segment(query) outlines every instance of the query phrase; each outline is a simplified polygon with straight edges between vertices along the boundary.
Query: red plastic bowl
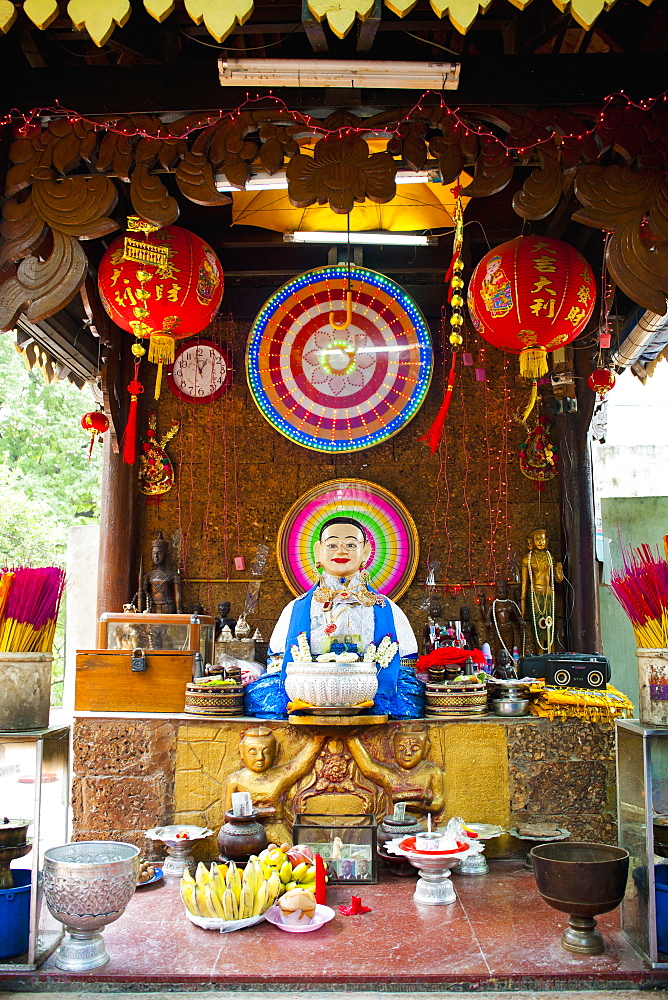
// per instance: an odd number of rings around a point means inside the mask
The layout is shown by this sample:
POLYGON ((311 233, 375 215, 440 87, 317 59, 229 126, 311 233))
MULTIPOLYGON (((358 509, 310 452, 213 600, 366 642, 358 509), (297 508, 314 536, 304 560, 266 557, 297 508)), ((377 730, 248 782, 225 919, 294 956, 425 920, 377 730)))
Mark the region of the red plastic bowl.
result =
POLYGON ((426 855, 437 856, 445 854, 454 854, 459 853, 468 849, 468 844, 460 842, 456 842, 458 846, 455 850, 443 851, 426 851, 418 850, 415 846, 416 837, 407 837, 399 845, 402 850, 409 851, 412 853, 426 855))

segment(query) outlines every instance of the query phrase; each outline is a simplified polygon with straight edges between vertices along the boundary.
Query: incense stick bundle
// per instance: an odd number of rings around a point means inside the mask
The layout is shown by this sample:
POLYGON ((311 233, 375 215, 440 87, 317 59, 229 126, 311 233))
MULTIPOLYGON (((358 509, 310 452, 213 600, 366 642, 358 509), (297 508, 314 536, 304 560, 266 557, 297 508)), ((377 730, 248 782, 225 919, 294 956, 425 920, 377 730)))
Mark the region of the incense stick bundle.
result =
POLYGON ((641 648, 668 648, 668 562, 645 544, 636 549, 622 549, 624 572, 613 571, 611 585, 614 594, 629 618, 633 627, 637 644, 641 648))
POLYGON ((40 568, 20 567, 3 573, 0 579, 0 652, 52 652, 57 617, 65 581, 64 571, 58 567, 44 567, 40 568))

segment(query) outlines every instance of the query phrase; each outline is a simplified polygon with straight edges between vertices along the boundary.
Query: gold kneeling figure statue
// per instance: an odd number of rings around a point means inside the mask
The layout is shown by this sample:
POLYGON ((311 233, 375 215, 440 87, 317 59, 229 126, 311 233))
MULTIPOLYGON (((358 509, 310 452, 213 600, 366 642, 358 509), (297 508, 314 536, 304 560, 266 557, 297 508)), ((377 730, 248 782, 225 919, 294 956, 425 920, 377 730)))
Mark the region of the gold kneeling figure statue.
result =
POLYGON ((254 809, 263 823, 270 843, 292 842, 292 832, 284 820, 284 804, 286 793, 300 778, 310 770, 325 741, 325 735, 313 734, 306 746, 292 759, 280 765, 275 766, 278 749, 274 732, 268 726, 256 726, 244 731, 239 743, 239 750, 244 766, 230 774, 227 778, 224 793, 224 812, 232 809, 232 793, 241 791, 250 793, 254 809))
POLYGON ((392 740, 395 763, 389 767, 372 758, 366 748, 357 737, 348 738, 347 745, 354 759, 363 774, 387 789, 393 802, 406 802, 410 811, 438 814, 444 806, 444 787, 443 772, 438 765, 425 759, 429 746, 426 726, 421 723, 410 723, 395 731, 392 740))

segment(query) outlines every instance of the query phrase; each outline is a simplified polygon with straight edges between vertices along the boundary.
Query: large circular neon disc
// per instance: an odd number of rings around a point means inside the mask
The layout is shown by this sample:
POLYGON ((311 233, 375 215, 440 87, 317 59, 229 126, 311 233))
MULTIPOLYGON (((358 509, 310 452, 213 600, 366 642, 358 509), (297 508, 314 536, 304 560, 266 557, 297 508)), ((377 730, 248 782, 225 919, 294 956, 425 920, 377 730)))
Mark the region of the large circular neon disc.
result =
POLYGON ((416 572, 419 558, 419 541, 414 521, 406 508, 393 494, 376 484, 356 479, 342 479, 327 482, 307 492, 288 511, 279 529, 277 541, 277 555, 280 571, 288 587, 296 595, 308 590, 315 582, 314 563, 314 547, 321 527, 330 517, 351 516, 364 526, 372 551, 367 567, 372 587, 396 601, 408 588, 416 572))
POLYGON ((351 266, 352 320, 347 329, 336 330, 329 321, 331 311, 336 325, 344 324, 346 317, 347 266, 329 266, 307 272, 280 288, 262 308, 251 329, 247 349, 247 375, 252 396, 268 422, 291 441, 316 451, 346 453, 373 446, 393 436, 411 420, 424 400, 431 382, 432 350, 427 324, 413 300, 401 287, 387 277, 361 267, 351 266))

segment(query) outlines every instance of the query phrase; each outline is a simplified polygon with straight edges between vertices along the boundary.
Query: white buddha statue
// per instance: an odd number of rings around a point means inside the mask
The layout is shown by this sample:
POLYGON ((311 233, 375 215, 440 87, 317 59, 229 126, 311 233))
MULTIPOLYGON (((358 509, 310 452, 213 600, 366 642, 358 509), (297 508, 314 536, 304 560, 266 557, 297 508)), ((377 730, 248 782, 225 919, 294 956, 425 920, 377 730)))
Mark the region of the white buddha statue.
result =
MULTIPOLYGON (((374 709, 377 714, 403 714, 396 701, 401 658, 416 658, 418 650, 416 639, 406 615, 393 601, 369 587, 365 566, 372 552, 364 527, 353 518, 341 516, 328 519, 322 526, 314 551, 317 569, 322 571, 319 581, 308 591, 289 603, 282 612, 271 636, 269 647, 269 670, 280 671, 281 687, 284 680, 286 664, 292 659, 291 649, 300 633, 305 633, 314 659, 333 645, 335 652, 354 651, 362 654, 371 641, 378 645, 385 636, 398 643, 398 651, 388 666, 379 671, 379 683, 374 709)), ((406 710, 406 715, 412 718, 423 713, 406 710)))

